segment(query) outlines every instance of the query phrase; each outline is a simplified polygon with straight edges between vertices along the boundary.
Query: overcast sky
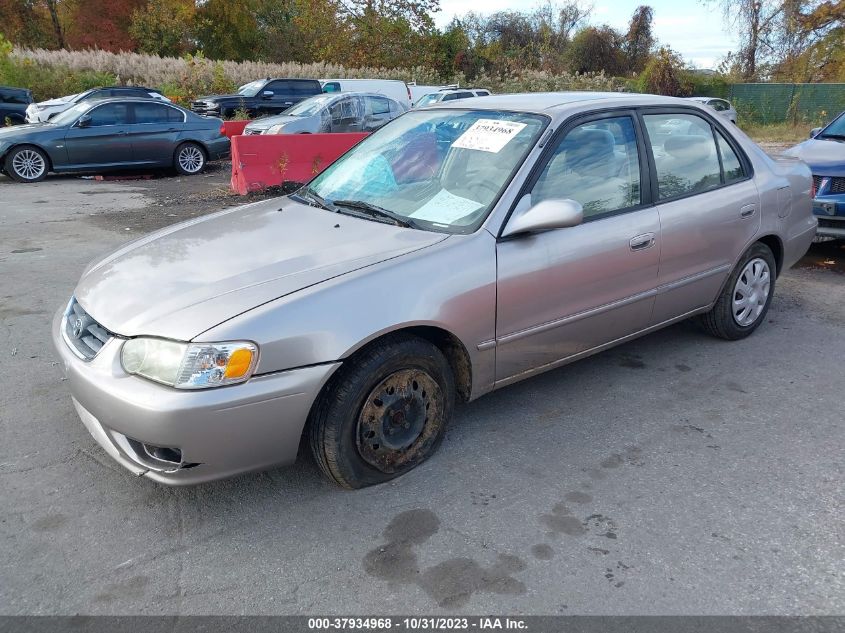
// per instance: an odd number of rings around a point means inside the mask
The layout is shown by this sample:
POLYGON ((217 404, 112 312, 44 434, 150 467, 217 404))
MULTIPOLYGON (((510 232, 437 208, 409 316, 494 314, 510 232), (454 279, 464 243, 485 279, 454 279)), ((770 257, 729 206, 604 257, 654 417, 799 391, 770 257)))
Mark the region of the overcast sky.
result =
MULTIPOLYGON (((681 53, 685 59, 700 68, 714 68, 725 54, 737 50, 736 37, 726 29, 720 8, 714 4, 705 7, 699 0, 594 0, 582 2, 582 6, 594 6, 590 21, 594 24, 606 23, 624 31, 633 12, 641 4, 647 4, 654 9, 654 33, 660 42, 681 53)), ((501 10, 531 10, 541 3, 537 0, 485 0, 481 2, 474 0, 441 0, 441 11, 435 15, 436 24, 441 27, 446 26, 453 17, 462 15, 470 11, 489 13, 501 10)))

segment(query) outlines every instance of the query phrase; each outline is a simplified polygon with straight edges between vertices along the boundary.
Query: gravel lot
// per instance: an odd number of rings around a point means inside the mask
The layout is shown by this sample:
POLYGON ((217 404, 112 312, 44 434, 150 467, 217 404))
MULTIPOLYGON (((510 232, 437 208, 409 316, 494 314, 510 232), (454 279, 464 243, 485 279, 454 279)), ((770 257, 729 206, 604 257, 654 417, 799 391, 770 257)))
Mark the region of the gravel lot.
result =
POLYGON ((752 338, 731 344, 706 337, 686 323, 462 405, 439 453, 428 463, 392 484, 355 492, 342 491, 322 481, 306 453, 293 467, 188 489, 170 489, 129 475, 105 456, 75 416, 49 336, 50 317, 67 300, 84 266, 92 258, 152 229, 241 201, 227 191, 227 164, 201 177, 118 182, 59 177, 25 187, 0 177, 0 498, 0 614, 486 613, 539 614, 845 614, 843 475, 843 359, 845 355, 845 247, 842 242, 816 245, 799 266, 781 276, 767 323, 752 338))

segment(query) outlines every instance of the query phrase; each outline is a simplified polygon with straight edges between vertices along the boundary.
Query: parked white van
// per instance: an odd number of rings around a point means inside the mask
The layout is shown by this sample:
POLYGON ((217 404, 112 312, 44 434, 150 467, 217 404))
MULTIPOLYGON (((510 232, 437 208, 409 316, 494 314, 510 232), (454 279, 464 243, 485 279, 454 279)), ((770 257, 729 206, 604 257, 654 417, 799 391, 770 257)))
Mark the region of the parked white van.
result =
POLYGON ((404 106, 406 110, 410 109, 412 102, 411 91, 404 81, 398 80, 366 79, 320 79, 324 93, 351 92, 368 92, 382 94, 392 98, 404 106))

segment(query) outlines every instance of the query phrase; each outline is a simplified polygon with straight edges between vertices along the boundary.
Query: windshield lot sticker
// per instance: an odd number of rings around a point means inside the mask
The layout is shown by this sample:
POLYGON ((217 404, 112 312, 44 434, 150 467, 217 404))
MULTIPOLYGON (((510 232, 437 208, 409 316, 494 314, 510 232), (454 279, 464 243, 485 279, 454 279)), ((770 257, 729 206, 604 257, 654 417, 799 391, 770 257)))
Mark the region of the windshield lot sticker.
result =
POLYGON ((480 119, 471 126, 452 144, 452 148, 462 148, 497 153, 528 124, 488 119, 480 119))
POLYGON ((437 223, 450 224, 468 215, 484 206, 478 202, 452 194, 445 189, 441 189, 437 194, 410 216, 416 219, 421 219, 437 223))

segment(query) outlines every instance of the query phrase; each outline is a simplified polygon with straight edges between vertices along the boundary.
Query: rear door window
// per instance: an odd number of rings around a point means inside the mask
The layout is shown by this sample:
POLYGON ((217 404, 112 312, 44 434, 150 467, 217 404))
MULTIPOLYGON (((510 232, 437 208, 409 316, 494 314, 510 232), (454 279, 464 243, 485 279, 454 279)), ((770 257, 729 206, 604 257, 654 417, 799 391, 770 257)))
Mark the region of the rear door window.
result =
POLYGON ((696 115, 680 113, 670 114, 647 114, 643 116, 657 173, 658 199, 663 200, 693 193, 698 193, 720 186, 722 179, 718 152, 710 123, 703 118, 696 115))
POLYGON ((728 184, 745 179, 746 175, 741 162, 736 153, 720 131, 717 133, 719 152, 721 157, 723 172, 724 173, 723 180, 725 184, 728 184))
POLYGON ((388 114, 390 111, 390 104, 388 99, 379 97, 367 97, 367 100, 370 106, 372 115, 377 115, 388 114))
POLYGON ((172 108, 154 103, 134 103, 135 121, 136 124, 147 124, 166 123, 170 121, 169 111, 173 110, 172 108))

